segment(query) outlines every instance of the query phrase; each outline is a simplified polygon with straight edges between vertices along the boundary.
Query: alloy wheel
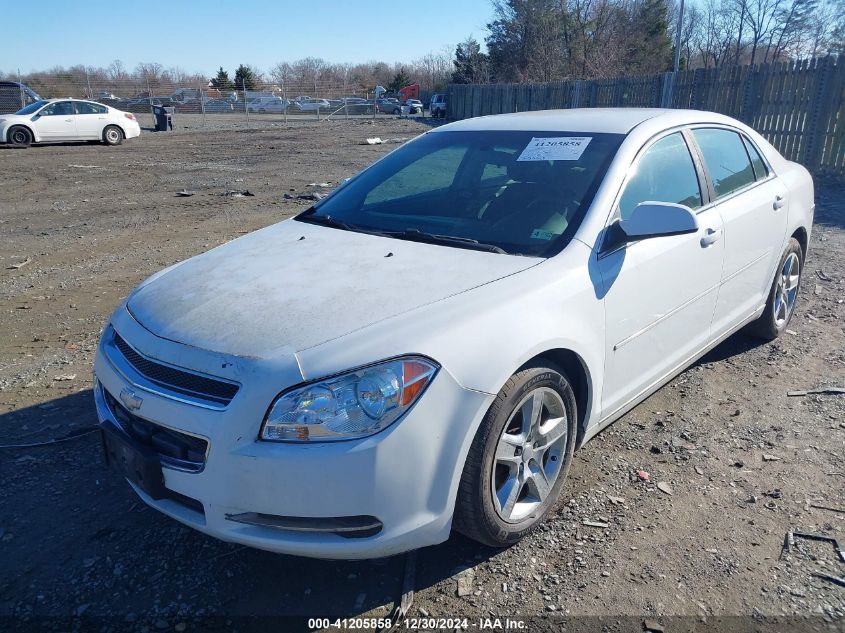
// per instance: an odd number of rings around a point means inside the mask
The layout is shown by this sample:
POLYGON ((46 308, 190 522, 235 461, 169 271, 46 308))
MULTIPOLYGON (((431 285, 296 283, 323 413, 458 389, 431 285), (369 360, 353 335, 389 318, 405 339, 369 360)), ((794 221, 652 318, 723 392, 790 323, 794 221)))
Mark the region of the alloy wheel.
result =
POLYGON ((800 278, 800 261, 798 255, 792 251, 785 260, 779 275, 775 292, 773 307, 775 322, 779 330, 789 321, 795 306, 800 278))
POLYGON ((560 395, 552 388, 542 387, 529 392, 514 409, 505 425, 496 447, 491 478, 492 497, 496 512, 504 521, 514 523, 521 521, 536 511, 550 494, 561 471, 568 438, 568 421, 564 403, 560 395))

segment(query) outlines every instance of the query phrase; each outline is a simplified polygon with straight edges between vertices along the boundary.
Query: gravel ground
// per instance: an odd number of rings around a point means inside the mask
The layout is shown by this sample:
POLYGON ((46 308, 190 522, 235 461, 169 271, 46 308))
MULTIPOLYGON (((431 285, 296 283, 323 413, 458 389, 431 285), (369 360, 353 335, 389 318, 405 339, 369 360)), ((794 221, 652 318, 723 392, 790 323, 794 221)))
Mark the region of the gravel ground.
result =
MULTIPOLYGON (((471 630, 481 617, 602 616, 608 620, 581 620, 609 630, 641 630, 643 618, 665 626, 669 615, 684 616, 694 623, 717 617, 807 616, 825 630, 843 630, 845 589, 814 574, 844 575, 832 545, 798 538, 790 552, 781 552, 786 531, 821 533, 845 541, 845 396, 820 394, 788 398, 787 391, 845 384, 845 185, 818 182, 816 223, 797 312, 787 335, 766 345, 738 333, 577 452, 561 501, 548 522, 517 546, 497 552, 455 535, 447 543, 418 552, 413 617, 469 617, 471 630), (636 470, 649 471, 651 482, 638 480, 636 470)), ((308 202, 283 200, 283 193, 321 190, 309 183, 339 182, 396 145, 361 145, 367 136, 398 141, 428 129, 422 121, 381 117, 375 121, 303 122, 238 128, 230 118, 202 132, 178 127, 175 135, 147 134, 116 149, 83 144, 0 150, 0 444, 20 444, 62 437, 96 423, 90 387, 93 352, 106 317, 135 284, 156 270, 302 210, 308 202), (249 190, 255 197, 222 196, 229 190, 249 190), (175 197, 182 188, 197 192, 191 197, 175 197)), ((241 616, 386 616, 401 587, 403 558, 365 562, 311 561, 242 548, 206 537, 150 509, 104 466, 96 435, 89 434, 54 446, 0 450, 0 628, 76 630, 259 630, 265 620, 243 620, 241 616)), ((280 630, 307 628, 307 619, 284 620, 280 630)))

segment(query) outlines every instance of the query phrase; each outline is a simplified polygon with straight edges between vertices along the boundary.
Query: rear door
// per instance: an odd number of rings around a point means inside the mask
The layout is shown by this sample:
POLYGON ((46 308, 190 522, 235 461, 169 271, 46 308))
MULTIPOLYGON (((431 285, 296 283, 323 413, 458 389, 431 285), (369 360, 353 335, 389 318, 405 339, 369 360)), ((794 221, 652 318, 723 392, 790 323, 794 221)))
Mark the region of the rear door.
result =
POLYGON ((721 238, 722 220, 714 207, 706 208, 707 193, 702 174, 683 134, 677 130, 652 141, 640 153, 621 192, 613 220, 626 219, 640 202, 653 201, 684 204, 697 212, 698 233, 657 237, 626 244, 598 254, 595 265, 601 277, 606 321, 605 375, 602 396, 602 409, 605 416, 611 415, 680 366, 709 343, 711 321, 721 274, 724 242, 721 238))
POLYGON ((33 122, 33 126, 41 141, 71 140, 78 138, 76 128, 76 116, 73 101, 57 101, 44 108, 39 112, 37 117, 33 122))
POLYGON ((79 138, 90 140, 101 140, 104 128, 108 123, 108 111, 107 107, 95 103, 80 101, 74 102, 76 110, 76 127, 79 138))
POLYGON ((737 130, 726 127, 700 127, 691 131, 702 155, 715 205, 723 221, 725 234, 725 255, 718 298, 713 316, 713 335, 717 337, 733 329, 765 302, 781 252, 787 227, 787 189, 776 177, 751 142, 737 130))

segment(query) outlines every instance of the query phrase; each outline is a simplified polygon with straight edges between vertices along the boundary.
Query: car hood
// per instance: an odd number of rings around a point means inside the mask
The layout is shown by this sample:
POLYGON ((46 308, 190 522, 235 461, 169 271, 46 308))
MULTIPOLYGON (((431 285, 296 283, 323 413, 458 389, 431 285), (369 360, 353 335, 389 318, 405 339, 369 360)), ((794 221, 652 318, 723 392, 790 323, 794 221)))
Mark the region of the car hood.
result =
POLYGON ((135 319, 156 336, 204 349, 245 357, 270 358, 286 352, 303 350, 375 323, 527 269, 543 260, 535 258, 514 256, 399 240, 287 220, 233 241, 177 265, 146 281, 130 295, 126 306, 135 319))

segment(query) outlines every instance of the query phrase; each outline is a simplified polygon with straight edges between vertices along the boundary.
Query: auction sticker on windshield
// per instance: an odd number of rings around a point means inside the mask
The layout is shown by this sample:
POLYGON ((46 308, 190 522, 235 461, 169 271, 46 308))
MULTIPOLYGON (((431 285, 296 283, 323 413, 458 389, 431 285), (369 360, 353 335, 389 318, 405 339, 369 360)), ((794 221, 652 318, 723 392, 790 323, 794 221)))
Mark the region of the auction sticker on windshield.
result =
POLYGON ((592 137, 533 137, 516 161, 574 160, 579 159, 585 150, 592 137))

